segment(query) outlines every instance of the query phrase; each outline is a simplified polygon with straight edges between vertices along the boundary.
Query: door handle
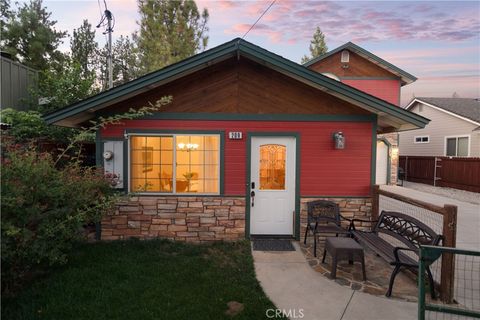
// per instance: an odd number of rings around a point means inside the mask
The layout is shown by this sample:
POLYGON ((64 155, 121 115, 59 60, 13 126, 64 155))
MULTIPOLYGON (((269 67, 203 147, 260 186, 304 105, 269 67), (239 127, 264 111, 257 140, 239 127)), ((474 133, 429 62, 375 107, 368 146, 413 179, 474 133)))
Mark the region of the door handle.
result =
POLYGON ((254 207, 254 204, 255 192, 253 191, 252 190, 250 194, 251 198, 251 206, 254 207))

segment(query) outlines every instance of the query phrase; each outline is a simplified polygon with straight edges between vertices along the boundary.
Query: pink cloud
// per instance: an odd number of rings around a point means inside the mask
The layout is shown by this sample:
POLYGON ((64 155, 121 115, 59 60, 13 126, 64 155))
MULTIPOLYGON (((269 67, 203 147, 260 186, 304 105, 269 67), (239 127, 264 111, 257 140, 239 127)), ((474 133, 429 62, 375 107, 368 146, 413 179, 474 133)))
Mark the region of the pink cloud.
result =
POLYGON ((227 8, 225 9, 236 8, 240 6, 240 5, 238 1, 232 1, 225 0, 221 1, 218 1, 221 8, 227 8))

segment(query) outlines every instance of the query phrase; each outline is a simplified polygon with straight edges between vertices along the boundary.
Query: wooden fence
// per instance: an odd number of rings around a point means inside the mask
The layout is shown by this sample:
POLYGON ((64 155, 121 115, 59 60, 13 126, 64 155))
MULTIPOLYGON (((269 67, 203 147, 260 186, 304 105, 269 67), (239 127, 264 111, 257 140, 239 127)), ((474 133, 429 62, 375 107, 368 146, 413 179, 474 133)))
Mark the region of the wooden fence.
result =
MULTIPOLYGON (((400 201, 408 204, 417 207, 442 215, 443 227, 442 225, 443 246, 455 248, 456 246, 457 206, 446 204, 442 207, 387 191, 381 189, 377 184, 373 189, 372 206, 372 220, 378 220, 380 204, 380 195, 400 201)), ((455 262, 453 254, 449 253, 443 253, 442 256, 441 267, 440 288, 441 298, 444 303, 452 303, 454 291, 455 267, 455 262)))
POLYGON ((408 181, 428 184, 436 186, 453 188, 475 192, 480 192, 480 158, 437 157, 415 156, 400 156, 399 163, 399 168, 403 169, 404 173, 404 180, 408 181))

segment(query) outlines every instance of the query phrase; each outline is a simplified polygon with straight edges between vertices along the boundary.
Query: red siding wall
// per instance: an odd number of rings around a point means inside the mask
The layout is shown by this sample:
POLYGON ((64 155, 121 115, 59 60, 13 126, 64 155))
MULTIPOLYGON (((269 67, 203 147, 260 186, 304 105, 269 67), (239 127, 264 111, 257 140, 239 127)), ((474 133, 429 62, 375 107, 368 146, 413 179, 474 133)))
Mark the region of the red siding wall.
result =
POLYGON ((400 80, 389 80, 387 79, 377 80, 343 79, 342 82, 355 88, 377 97, 398 106, 400 97, 400 80))
POLYGON ((121 125, 104 128, 101 134, 102 138, 113 137, 122 137, 125 128, 133 129, 210 130, 225 130, 226 134, 225 141, 224 190, 226 195, 245 195, 246 181, 246 144, 247 132, 296 132, 300 133, 301 149, 301 196, 368 196, 370 188, 372 126, 371 122, 299 122, 245 121, 149 120, 130 120, 121 125), (346 147, 343 151, 333 149, 332 133, 337 131, 342 131, 346 138, 346 147), (228 140, 228 131, 242 131, 244 138, 240 140, 228 140))

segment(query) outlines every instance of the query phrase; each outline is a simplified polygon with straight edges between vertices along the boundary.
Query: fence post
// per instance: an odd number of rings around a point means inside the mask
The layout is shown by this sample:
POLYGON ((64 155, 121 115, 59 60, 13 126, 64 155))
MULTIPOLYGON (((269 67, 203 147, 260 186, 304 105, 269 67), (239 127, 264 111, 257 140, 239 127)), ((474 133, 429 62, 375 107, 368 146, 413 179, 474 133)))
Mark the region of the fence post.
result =
POLYGON ((379 185, 375 185, 373 186, 372 199, 372 220, 374 221, 378 220, 379 212, 379 197, 380 187, 379 185))
MULTIPOLYGON (((443 253, 442 257, 441 274, 441 293, 442 301, 447 304, 453 302, 454 286, 454 278, 455 264, 454 255, 450 253, 443 253)), ((446 247, 456 247, 456 232, 457 210, 457 206, 445 204, 444 207, 445 211, 443 217, 443 231, 444 241, 443 245, 446 247)))

